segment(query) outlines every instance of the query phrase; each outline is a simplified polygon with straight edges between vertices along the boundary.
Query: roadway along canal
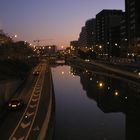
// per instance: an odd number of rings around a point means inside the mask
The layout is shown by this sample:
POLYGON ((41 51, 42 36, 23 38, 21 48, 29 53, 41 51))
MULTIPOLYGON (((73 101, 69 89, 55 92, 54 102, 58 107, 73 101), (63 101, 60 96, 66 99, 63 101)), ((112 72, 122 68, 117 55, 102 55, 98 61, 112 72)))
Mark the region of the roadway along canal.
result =
POLYGON ((56 115, 55 133, 54 140, 119 140, 140 139, 140 122, 139 120, 140 116, 140 112, 139 108, 140 104, 140 90, 137 88, 135 88, 135 84, 128 82, 120 77, 107 73, 103 73, 103 71, 90 71, 76 67, 64 66, 59 66, 51 69, 52 71, 54 86, 56 102, 56 112, 55 117, 56 115))

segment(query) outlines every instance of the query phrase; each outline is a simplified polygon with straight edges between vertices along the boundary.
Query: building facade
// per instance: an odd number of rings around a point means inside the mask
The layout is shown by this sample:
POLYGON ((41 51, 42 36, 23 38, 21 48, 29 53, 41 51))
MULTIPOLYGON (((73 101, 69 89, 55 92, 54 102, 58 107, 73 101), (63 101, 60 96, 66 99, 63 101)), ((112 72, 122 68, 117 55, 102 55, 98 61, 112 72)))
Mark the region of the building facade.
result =
POLYGON ((79 42, 79 47, 82 48, 87 46, 87 36, 86 27, 84 25, 81 29, 81 33, 80 31, 78 42, 79 42))
POLYGON ((85 24, 87 35, 87 40, 86 38, 87 42, 87 47, 90 48, 94 48, 95 44, 95 29, 96 25, 95 27, 96 21, 95 19, 90 19, 88 20, 87 20, 85 24))
POLYGON ((110 10, 106 9, 108 10, 103 10, 96 15, 96 51, 99 53, 105 54, 109 56, 112 55, 119 55, 113 53, 114 49, 120 49, 120 29, 121 21, 123 13, 122 10, 110 10))
POLYGON ((120 34, 121 32, 120 38, 121 36, 121 57, 125 57, 126 58, 127 57, 128 49, 128 35, 127 30, 127 26, 126 22, 127 24, 126 19, 126 12, 124 12, 122 18, 121 23, 120 34))
POLYGON ((139 0, 125 0, 125 4, 126 18, 127 25, 125 26, 127 26, 128 42, 128 54, 129 52, 132 53, 139 55, 140 55, 140 13, 139 0))
POLYGON ((79 36, 79 40, 78 38, 79 43, 79 47, 82 48, 93 48, 95 45, 95 25, 96 23, 94 18, 92 19, 90 19, 86 21, 85 26, 82 27, 81 32, 79 36))

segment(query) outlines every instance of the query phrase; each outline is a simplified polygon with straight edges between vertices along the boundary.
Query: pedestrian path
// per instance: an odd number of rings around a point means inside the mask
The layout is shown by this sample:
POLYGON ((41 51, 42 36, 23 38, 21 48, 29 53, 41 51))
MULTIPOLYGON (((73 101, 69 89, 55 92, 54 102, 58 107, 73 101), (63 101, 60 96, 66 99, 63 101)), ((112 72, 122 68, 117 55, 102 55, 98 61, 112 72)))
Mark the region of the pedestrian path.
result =
POLYGON ((122 74, 129 77, 135 78, 140 80, 140 75, 136 74, 135 73, 124 70, 117 68, 113 68, 113 66, 109 66, 105 64, 100 63, 92 61, 93 62, 89 62, 99 67, 112 71, 117 73, 122 74))

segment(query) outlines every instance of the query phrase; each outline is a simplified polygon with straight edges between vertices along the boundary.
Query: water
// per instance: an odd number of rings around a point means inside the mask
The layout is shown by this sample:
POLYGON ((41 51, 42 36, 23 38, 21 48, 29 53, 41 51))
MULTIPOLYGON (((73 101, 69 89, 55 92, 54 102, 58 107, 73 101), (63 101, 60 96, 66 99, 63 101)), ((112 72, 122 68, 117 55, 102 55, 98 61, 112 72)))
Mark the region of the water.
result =
POLYGON ((123 79, 119 78, 117 79, 110 77, 103 73, 98 71, 92 72, 81 68, 77 68, 68 66, 59 66, 52 69, 54 85, 56 102, 56 117, 55 136, 54 140, 131 140, 140 139, 139 133, 140 131, 140 126, 139 128, 140 123, 139 119, 140 115, 139 109, 140 103, 140 98, 137 89, 133 88, 136 86, 128 83, 123 79))

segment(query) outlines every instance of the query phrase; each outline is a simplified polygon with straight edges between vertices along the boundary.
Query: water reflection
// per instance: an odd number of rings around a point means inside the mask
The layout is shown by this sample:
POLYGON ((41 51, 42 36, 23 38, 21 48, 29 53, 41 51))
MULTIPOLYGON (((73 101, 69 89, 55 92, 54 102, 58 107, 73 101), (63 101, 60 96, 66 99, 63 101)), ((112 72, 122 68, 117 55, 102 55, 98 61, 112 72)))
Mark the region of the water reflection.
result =
POLYGON ((117 79, 107 76, 100 74, 97 73, 99 72, 88 71, 88 70, 77 67, 71 67, 71 70, 70 70, 73 75, 77 75, 80 77, 80 81, 84 90, 86 91, 87 96, 97 102, 97 106, 105 113, 120 112, 124 113, 126 117, 126 134, 125 139, 128 140, 136 140, 140 139, 140 108, 139 110, 140 104, 140 91, 138 85, 136 85, 133 83, 127 82, 122 80, 124 79, 117 79), (138 87, 138 88, 134 88, 137 87, 138 87))

